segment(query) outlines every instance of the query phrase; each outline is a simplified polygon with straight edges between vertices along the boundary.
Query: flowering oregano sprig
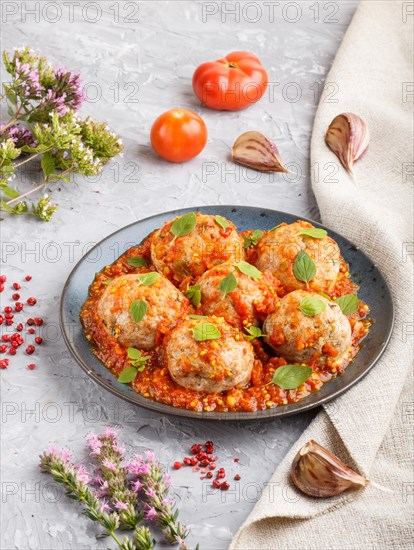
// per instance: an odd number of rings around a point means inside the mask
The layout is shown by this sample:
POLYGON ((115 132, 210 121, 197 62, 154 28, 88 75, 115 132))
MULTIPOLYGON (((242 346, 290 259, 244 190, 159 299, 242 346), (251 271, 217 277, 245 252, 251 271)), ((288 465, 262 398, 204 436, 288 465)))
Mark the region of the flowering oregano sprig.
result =
POLYGON ((134 461, 128 464, 127 468, 135 480, 142 488, 147 500, 146 512, 145 517, 148 519, 156 519, 163 531, 168 542, 179 545, 180 550, 188 550, 185 540, 190 531, 178 521, 178 510, 175 509, 175 502, 168 498, 170 482, 169 474, 165 473, 163 466, 157 461, 151 451, 146 451, 146 461, 141 455, 136 455, 134 461))
POLYGON ((29 208, 25 198, 58 180, 70 181, 70 176, 76 172, 86 176, 96 176, 111 158, 121 153, 123 148, 121 139, 109 129, 106 124, 97 122, 88 117, 84 121, 74 113, 82 105, 83 97, 80 76, 64 69, 55 69, 47 65, 46 58, 33 54, 27 47, 15 51, 12 60, 5 51, 2 57, 7 71, 11 76, 11 82, 3 85, 5 97, 8 103, 8 112, 11 117, 7 123, 0 126, 0 192, 5 196, 0 201, 0 210, 12 214, 30 214, 44 221, 49 221, 57 208, 46 194, 29 208), (36 159, 40 160, 44 178, 40 184, 22 193, 10 185, 16 174, 16 170, 23 165, 36 159))
POLYGON ((138 455, 130 462, 124 460, 125 448, 119 445, 117 432, 108 427, 103 434, 89 436, 87 442, 89 453, 95 466, 94 472, 90 474, 84 465, 72 464, 70 452, 64 450, 59 452, 54 447, 40 455, 40 471, 50 473, 57 482, 63 484, 69 497, 84 504, 84 514, 105 528, 105 532, 98 537, 111 536, 121 550, 151 550, 155 542, 148 527, 140 524, 143 519, 149 520, 157 519, 168 541, 179 546, 180 550, 187 550, 185 539, 189 531, 177 521, 178 515, 174 501, 168 498, 170 479, 151 451, 146 451, 146 458, 138 455), (130 535, 120 539, 116 532, 119 528, 132 531, 130 535))

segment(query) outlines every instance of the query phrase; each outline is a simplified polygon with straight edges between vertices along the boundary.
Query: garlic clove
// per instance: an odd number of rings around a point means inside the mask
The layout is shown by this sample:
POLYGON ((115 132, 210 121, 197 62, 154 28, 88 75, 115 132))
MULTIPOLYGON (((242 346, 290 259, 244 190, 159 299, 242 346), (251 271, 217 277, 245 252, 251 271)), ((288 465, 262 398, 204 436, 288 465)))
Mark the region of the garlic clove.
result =
POLYGON ((348 489, 359 489, 367 485, 370 482, 355 472, 347 466, 336 456, 313 440, 309 440, 299 451, 294 458, 291 468, 291 478, 296 487, 304 493, 310 496, 317 497, 330 497, 340 494, 348 489))
POLYGON ((263 172, 288 172, 281 162, 279 152, 275 144, 263 134, 257 131, 248 131, 239 136, 234 143, 232 147, 232 158, 235 163, 263 172))
POLYGON ((325 141, 328 146, 337 156, 346 170, 352 174, 354 162, 361 158, 368 146, 370 138, 369 131, 363 119, 357 115, 350 113, 343 113, 334 118, 329 126, 325 136, 325 141))

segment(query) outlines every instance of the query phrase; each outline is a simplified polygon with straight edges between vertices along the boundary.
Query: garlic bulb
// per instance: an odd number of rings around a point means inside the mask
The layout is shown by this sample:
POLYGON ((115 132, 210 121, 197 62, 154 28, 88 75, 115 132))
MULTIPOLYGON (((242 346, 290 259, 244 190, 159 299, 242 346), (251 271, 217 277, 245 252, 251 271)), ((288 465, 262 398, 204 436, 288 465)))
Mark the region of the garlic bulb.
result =
POLYGON ((328 146, 337 156, 346 170, 352 174, 354 162, 361 158, 368 146, 370 138, 368 129, 362 118, 352 113, 343 113, 334 118, 326 132, 325 141, 328 146))
POLYGON ((315 497, 329 497, 337 495, 348 489, 359 489, 367 485, 370 482, 355 472, 343 463, 340 459, 323 447, 311 439, 299 451, 296 455, 291 466, 291 478, 296 487, 307 495, 315 497))
POLYGON ((257 131, 248 131, 239 136, 232 146, 232 158, 235 163, 263 172, 289 172, 281 163, 279 152, 275 144, 263 134, 257 131))

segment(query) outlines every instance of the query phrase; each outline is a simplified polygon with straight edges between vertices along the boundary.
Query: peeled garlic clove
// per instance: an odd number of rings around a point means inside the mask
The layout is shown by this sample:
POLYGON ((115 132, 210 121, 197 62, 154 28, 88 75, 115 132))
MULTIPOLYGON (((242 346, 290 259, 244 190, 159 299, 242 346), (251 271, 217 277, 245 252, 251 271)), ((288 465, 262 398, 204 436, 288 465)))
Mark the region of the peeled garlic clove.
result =
POLYGON ((281 163, 279 152, 276 146, 271 140, 261 133, 257 131, 248 131, 239 136, 232 146, 232 158, 235 163, 263 172, 289 172, 281 163))
POLYGON ((340 459, 323 447, 311 439, 299 451, 295 457, 291 467, 291 478, 296 487, 307 495, 315 497, 329 497, 337 495, 348 489, 359 489, 367 485, 370 482, 345 465, 340 459))
POLYGON ((343 113, 334 118, 328 129, 325 137, 325 141, 328 146, 337 156, 348 173, 353 173, 353 164, 363 155, 367 148, 369 143, 370 137, 368 129, 362 118, 352 113, 343 113))

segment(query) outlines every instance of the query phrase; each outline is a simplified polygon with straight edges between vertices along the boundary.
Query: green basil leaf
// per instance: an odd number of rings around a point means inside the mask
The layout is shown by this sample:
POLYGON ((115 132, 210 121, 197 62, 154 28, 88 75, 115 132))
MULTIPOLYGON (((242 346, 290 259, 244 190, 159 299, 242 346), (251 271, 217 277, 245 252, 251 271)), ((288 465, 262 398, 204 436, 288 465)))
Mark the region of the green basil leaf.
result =
POLYGON ((148 306, 146 302, 142 300, 136 300, 131 303, 130 308, 130 313, 134 321, 138 323, 142 320, 146 313, 148 308, 148 306))
POLYGON ((270 229, 269 232, 271 232, 276 230, 283 224, 279 224, 275 226, 270 229))
POLYGON ((251 246, 257 246, 258 242, 258 241, 264 234, 264 232, 260 230, 254 230, 249 237, 243 236, 244 244, 244 248, 246 249, 250 247, 251 246))
POLYGON ((189 286, 186 291, 185 294, 187 298, 191 301, 194 306, 198 307, 201 303, 201 290, 199 285, 195 285, 193 286, 189 286))
POLYGON ((350 294, 339 297, 334 302, 339 305, 343 314, 348 315, 355 313, 358 309, 359 300, 357 294, 350 294))
POLYGON ((247 275, 254 279, 256 279, 261 278, 262 274, 257 268, 247 262, 243 261, 240 261, 234 264, 237 269, 242 273, 247 275))
POLYGON ((327 231, 323 229, 317 228, 306 228, 301 230, 298 234, 298 235, 302 235, 307 236, 318 239, 323 238, 327 236, 327 231))
POLYGON ((41 162, 41 166, 44 174, 47 179, 50 175, 54 174, 56 168, 55 165, 55 161, 53 155, 49 152, 45 152, 42 157, 41 162))
POLYGON ((246 335, 245 337, 249 340, 253 340, 257 338, 265 336, 265 335, 260 328, 255 326, 252 326, 248 328, 245 327, 245 330, 248 332, 249 336, 246 335))
POLYGON ((312 317, 321 313, 325 310, 327 304, 319 298, 314 296, 310 296, 302 299, 299 306, 301 311, 304 315, 312 317))
POLYGON ((142 355, 141 351, 137 349, 132 347, 128 347, 127 354, 128 354, 128 358, 135 360, 139 359, 143 356, 142 355))
POLYGON ((221 338, 222 335, 219 329, 213 323, 207 322, 201 322, 193 328, 193 335, 195 340, 200 341, 212 340, 221 338))
POLYGON ((137 370, 136 368, 132 366, 128 366, 123 370, 118 378, 118 381, 122 383, 127 383, 132 382, 135 378, 137 374, 137 370))
POLYGON ((155 272, 148 272, 150 273, 146 273, 138 275, 138 282, 144 286, 150 286, 156 282, 161 276, 159 273, 155 272))
POLYGON ((197 223, 196 216, 194 212, 189 212, 191 213, 186 214, 179 218, 173 223, 171 227, 171 231, 175 238, 181 237, 186 235, 193 231, 197 223))
POLYGON ((225 296, 229 293, 235 290, 237 286, 237 280, 233 273, 230 273, 220 282, 219 287, 220 290, 223 294, 225 296))
POLYGON ((127 262, 130 266, 139 268, 147 265, 147 262, 145 258, 141 257, 131 257, 127 259, 127 262))
POLYGON ((316 273, 316 267, 314 262, 312 259, 305 251, 301 250, 297 256, 294 265, 293 269, 294 275, 297 280, 307 283, 312 280, 316 273))
POLYGON ((275 370, 271 383, 272 383, 286 390, 295 389, 305 382, 311 375, 313 371, 311 367, 300 365, 284 365, 275 370))
POLYGON ((225 229, 230 225, 227 219, 219 215, 216 215, 215 218, 216 223, 225 229))

